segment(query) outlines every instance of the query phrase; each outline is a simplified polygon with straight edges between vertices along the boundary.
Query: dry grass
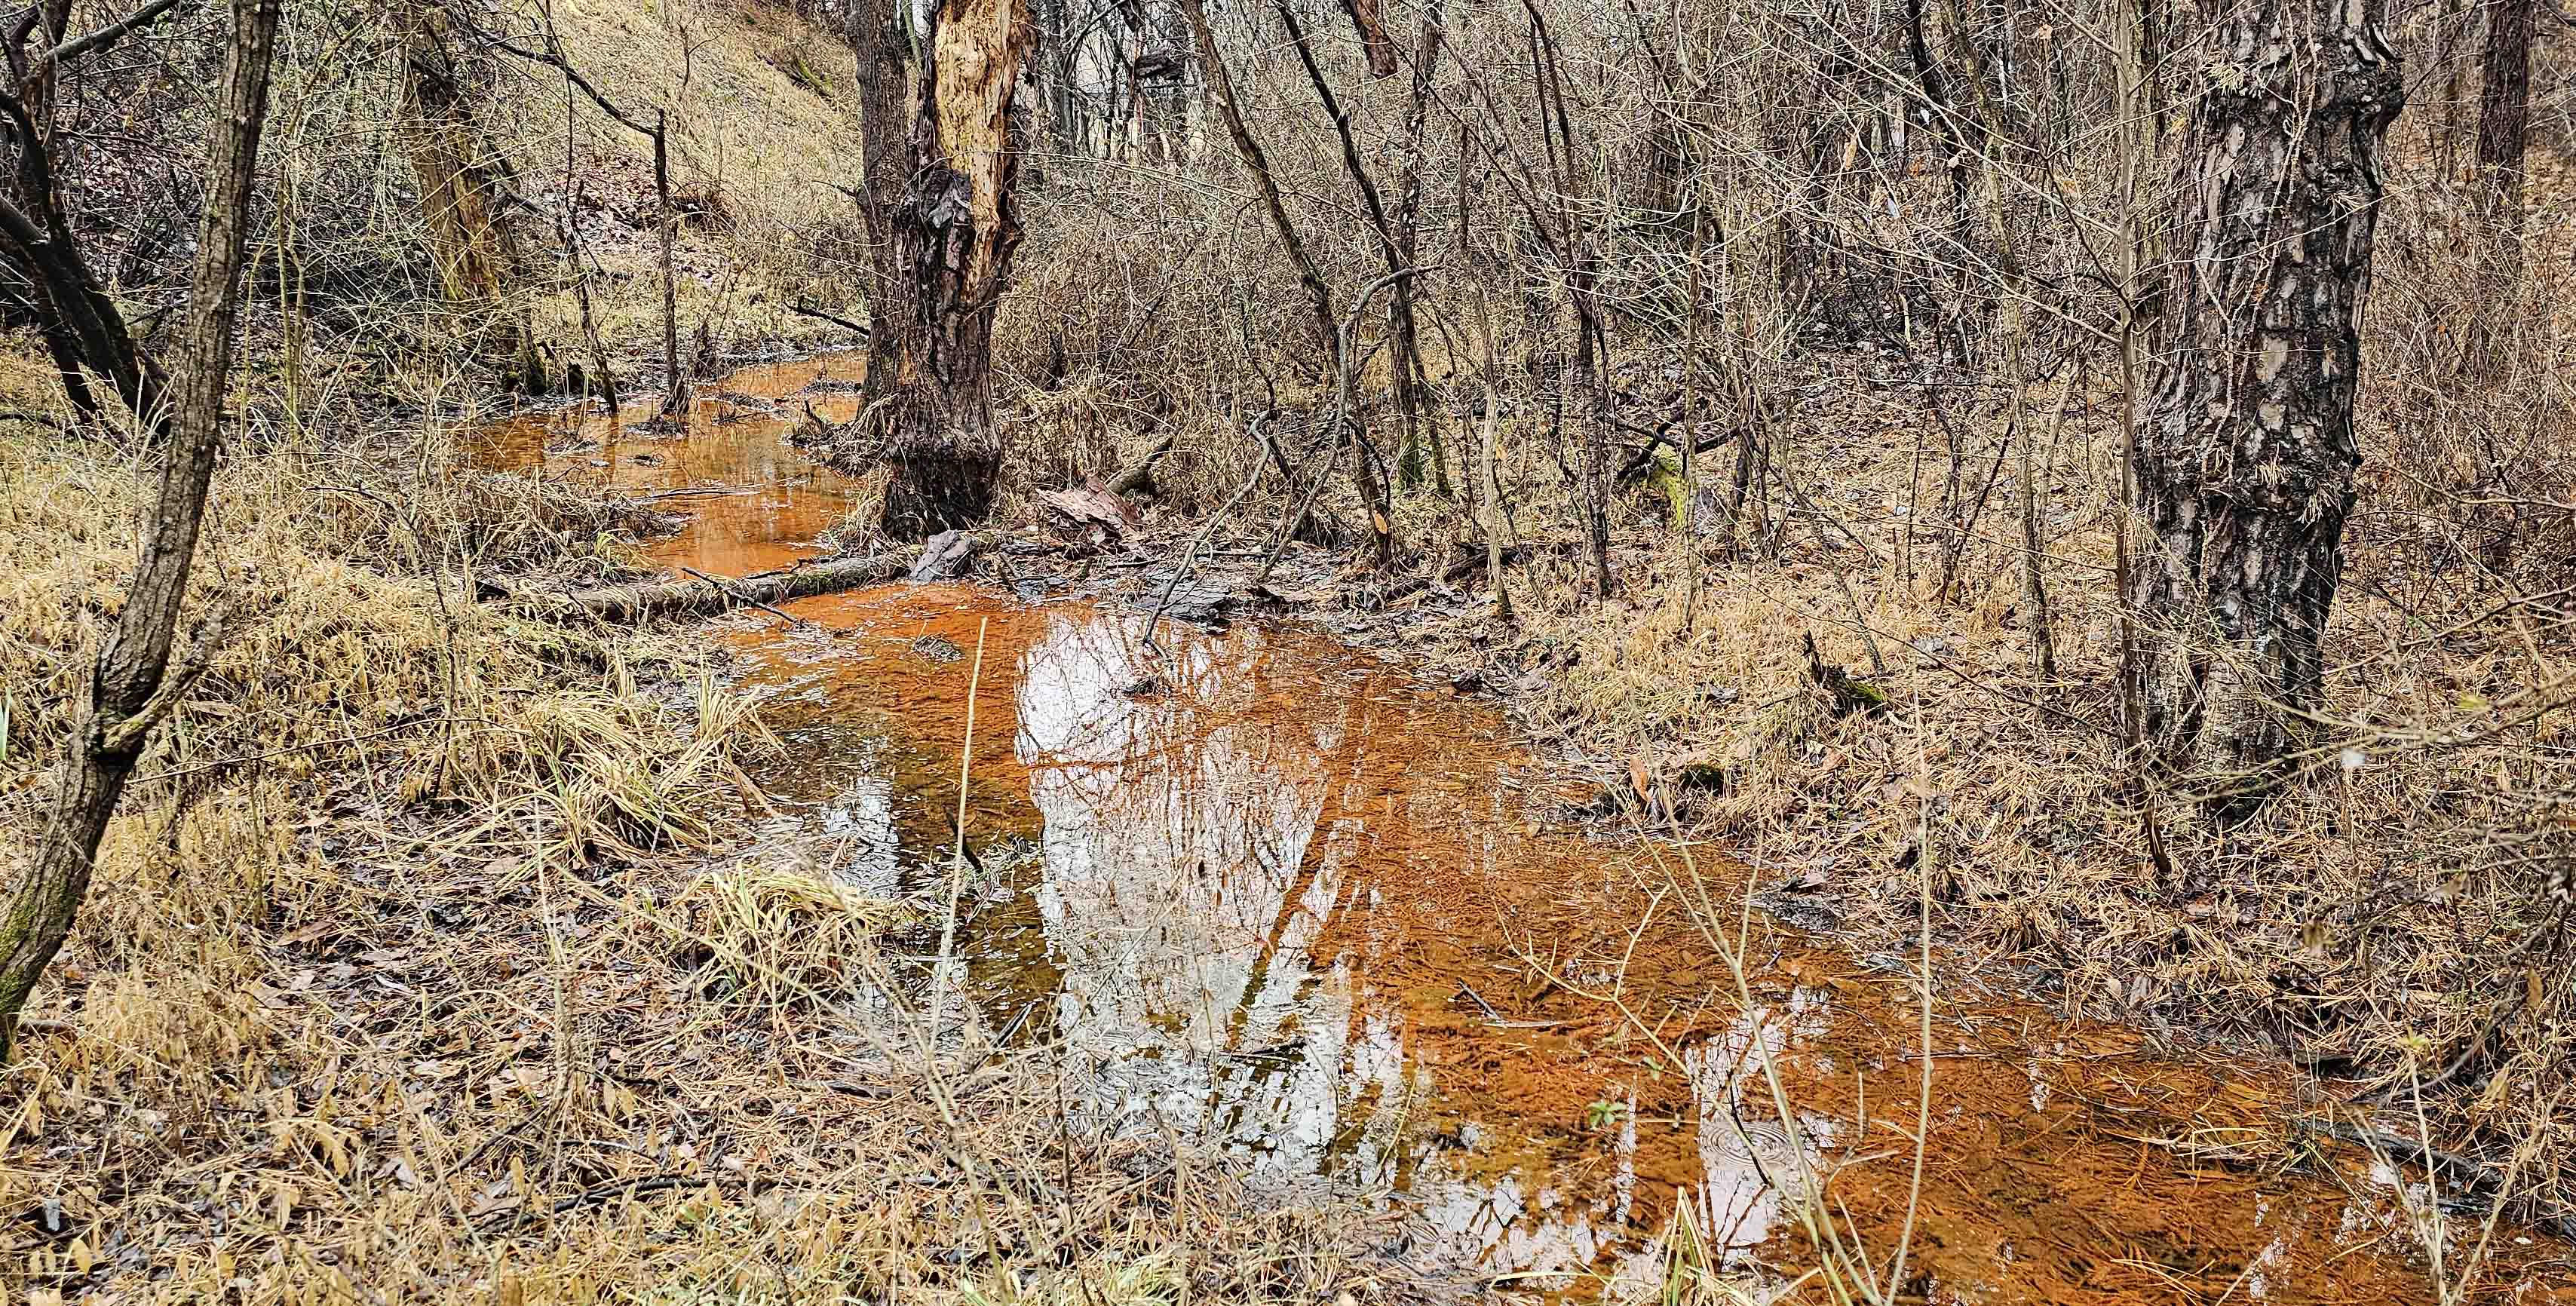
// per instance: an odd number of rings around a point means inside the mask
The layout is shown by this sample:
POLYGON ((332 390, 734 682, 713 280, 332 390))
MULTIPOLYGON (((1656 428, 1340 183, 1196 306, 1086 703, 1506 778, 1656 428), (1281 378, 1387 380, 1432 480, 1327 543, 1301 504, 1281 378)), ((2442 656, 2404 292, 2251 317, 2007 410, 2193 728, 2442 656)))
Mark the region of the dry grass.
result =
MULTIPOLYGON (((920 984, 876 943, 912 909, 769 870, 735 855, 765 804, 736 763, 776 743, 703 666, 667 642, 522 623, 464 598, 461 564, 580 578, 617 573, 641 518, 624 505, 502 477, 447 475, 441 439, 411 449, 271 443, 225 467, 194 610, 236 613, 191 701, 159 736, 104 847, 88 910, 36 1003, 0 1101, 0 1205, 15 1230, 0 1289, 14 1299, 671 1301, 904 1300, 1012 1301, 1324 1300, 1367 1284, 1370 1215, 1245 1192, 1197 1146, 1066 1113, 1042 1063, 973 1029, 926 1041, 911 999, 920 984)), ((93 446, 13 436, 0 444, 0 670, 0 860, 22 857, 42 828, 49 771, 97 631, 129 567, 137 469, 93 446)))
MULTIPOLYGON (((2001 404, 1962 404, 1893 359, 1818 358, 1786 374, 1804 400, 1772 428, 1812 509, 1783 514, 1775 556, 1751 533, 1679 547, 1643 494, 1624 505, 1620 600, 1591 602, 1588 567, 1563 552, 1513 577, 1523 622, 1505 634, 1480 617, 1457 625, 1445 656, 1482 662, 1536 731, 1618 767, 1633 758, 1674 791, 1683 767, 1722 767, 1724 792, 1678 794, 1687 823, 1790 875, 1827 875, 1849 936, 1866 949, 1906 940, 1914 927, 1917 857, 1938 867, 1935 926, 1955 965, 1994 972, 2076 1011, 2289 1056, 2351 1095, 2385 1107, 2392 1131, 2411 1138, 2419 1092, 2437 1144, 2485 1158, 2524 1214, 2564 1225, 2576 1211, 2576 1140, 2563 1087, 2576 1064, 2576 998, 2567 981, 2571 859, 2561 829, 2575 775, 2562 746, 2575 650, 2560 593, 2563 461, 2493 433, 2564 429, 2566 366, 2556 350, 2523 352, 2531 373, 2463 404, 2445 398, 2466 384, 2426 382, 2404 315, 2391 313, 2364 433, 2370 466, 2327 653, 2332 692, 2295 777, 2251 825, 2220 830, 2172 796, 2157 811, 2175 874, 2156 872, 2119 744, 2115 398, 2069 390, 2066 436, 2043 470, 2059 673, 2035 677, 2009 516, 1993 506, 1960 551, 1956 586, 1938 584, 1959 520, 1937 501, 1947 467, 1937 405, 1966 427, 1968 489, 1992 467, 2001 404), (1887 664, 1888 713, 1837 716, 1810 682, 1802 640, 1812 634, 1828 662, 1868 674, 1872 642, 1887 664)), ((1564 493, 1524 456, 1522 492, 1561 501, 1564 493)), ((1572 539, 1572 511, 1560 502, 1532 533, 1572 539)), ((2390 299, 2418 295, 2448 314, 2435 289, 2394 276, 2390 299)), ((2007 464, 1990 500, 2006 505, 2017 488, 2007 464)), ((2528 288, 2537 305, 2565 302, 2543 279, 2528 288)), ((2041 422, 2062 399, 2053 389, 2031 399, 2041 422)), ((1733 461, 1719 458, 1702 484, 1721 485, 1733 461)))

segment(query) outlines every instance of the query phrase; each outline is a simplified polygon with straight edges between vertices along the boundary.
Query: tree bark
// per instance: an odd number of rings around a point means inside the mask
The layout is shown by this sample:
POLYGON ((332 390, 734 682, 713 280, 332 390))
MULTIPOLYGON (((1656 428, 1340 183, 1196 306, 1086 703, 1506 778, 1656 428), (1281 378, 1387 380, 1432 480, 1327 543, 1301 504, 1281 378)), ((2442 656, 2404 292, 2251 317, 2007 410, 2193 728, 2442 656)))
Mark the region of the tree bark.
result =
POLYGON ((1353 20, 1364 46, 1372 77, 1383 78, 1394 75, 1398 70, 1397 51, 1386 24, 1380 0, 1343 0, 1344 8, 1353 20))
MULTIPOLYGON (((1405 427, 1403 452, 1399 458, 1400 481, 1408 490, 1419 483, 1423 445, 1427 442, 1436 492, 1445 499, 1452 495, 1445 445, 1438 427, 1426 414, 1430 391, 1416 331, 1413 284, 1410 277, 1396 285, 1390 305, 1389 326, 1394 347, 1395 395, 1405 427)), ((1436 3, 1423 16, 1416 52, 1412 93, 1403 127, 1398 209, 1395 218, 1396 266, 1414 267, 1418 254, 1422 194, 1422 136, 1444 35, 1436 3)))
POLYGON ((2187 776, 2215 815, 2240 817, 2259 805, 2291 748, 2291 718, 2323 696, 2320 643, 2341 573, 2341 532, 2353 500, 2358 454, 2351 420, 2360 367, 2359 331, 2382 187, 2383 139, 2405 96, 2397 56, 2380 29, 2385 0, 2213 0, 2210 53, 2176 170, 2179 226, 2151 379, 2137 419, 2134 510, 2150 535, 2126 597, 2144 625, 2138 659, 2147 760, 2169 776, 2187 776))
POLYGON ((881 527, 895 539, 915 539, 976 524, 987 514, 1002 451, 992 417, 991 336, 996 310, 1021 233, 1014 191, 1017 163, 1009 129, 1020 65, 1035 43, 1026 0, 939 0, 916 46, 905 0, 870 0, 853 11, 862 98, 863 209, 873 249, 870 356, 863 413, 842 461, 886 460, 892 466, 881 527))
POLYGON ((2529 68, 2536 0, 2499 0, 2490 7, 2484 56, 2477 157, 2483 182, 2482 197, 2492 229, 2509 243, 2507 257, 2517 265, 2521 259, 2522 193, 2529 120, 2529 68))
POLYGON ((25 874, 12 886, 0 924, 0 1060, 13 1044, 19 1010, 66 937, 89 885, 97 848, 153 726, 184 695, 188 673, 171 674, 171 656, 215 463, 238 309, 237 276, 242 260, 257 154, 269 100, 270 71, 282 0, 235 0, 225 108, 210 145, 211 185, 203 214, 179 375, 169 424, 170 446, 155 502, 144 522, 136 575, 92 673, 89 709, 69 741, 44 839, 25 874))
POLYGON ((667 386, 661 413, 665 418, 685 413, 689 392, 688 377, 679 360, 675 259, 678 216, 671 197, 667 113, 657 111, 651 135, 658 212, 659 264, 663 305, 662 319, 667 386))
POLYGON ((763 606, 891 581, 904 575, 908 564, 893 558, 865 558, 824 563, 740 579, 671 581, 616 585, 569 593, 549 593, 516 589, 485 580, 485 594, 536 615, 559 619, 576 617, 623 623, 675 616, 707 616, 740 606, 763 606))
MULTIPOLYGON (((402 107, 407 151, 419 186, 422 217, 428 229, 442 294, 451 302, 498 309, 507 290, 515 255, 497 213, 509 193, 509 173, 485 147, 479 121, 488 99, 491 73, 458 56, 454 40, 455 28, 446 0, 407 0, 399 10, 404 64, 402 107)), ((504 323, 487 339, 513 390, 538 394, 546 389, 544 368, 525 320, 504 323)))

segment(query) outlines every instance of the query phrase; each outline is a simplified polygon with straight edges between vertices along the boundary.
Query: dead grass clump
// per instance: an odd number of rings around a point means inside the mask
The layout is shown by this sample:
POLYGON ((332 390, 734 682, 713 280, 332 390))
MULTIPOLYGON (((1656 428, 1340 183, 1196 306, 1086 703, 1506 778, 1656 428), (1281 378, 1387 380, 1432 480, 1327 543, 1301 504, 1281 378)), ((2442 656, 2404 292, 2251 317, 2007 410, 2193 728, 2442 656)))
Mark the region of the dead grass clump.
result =
POLYGON ((453 548, 482 568, 513 571, 540 565, 558 565, 567 558, 593 558, 612 570, 627 560, 611 547, 617 542, 661 532, 662 518, 641 504, 589 487, 515 474, 460 470, 452 474, 447 487, 455 500, 449 514, 456 527, 453 548))
POLYGON ((854 996, 874 967, 877 938, 916 919, 917 912, 903 904, 864 895, 844 885, 747 861, 696 879, 673 906, 676 931, 706 953, 697 973, 702 990, 719 999, 767 1008, 842 1001, 854 996))

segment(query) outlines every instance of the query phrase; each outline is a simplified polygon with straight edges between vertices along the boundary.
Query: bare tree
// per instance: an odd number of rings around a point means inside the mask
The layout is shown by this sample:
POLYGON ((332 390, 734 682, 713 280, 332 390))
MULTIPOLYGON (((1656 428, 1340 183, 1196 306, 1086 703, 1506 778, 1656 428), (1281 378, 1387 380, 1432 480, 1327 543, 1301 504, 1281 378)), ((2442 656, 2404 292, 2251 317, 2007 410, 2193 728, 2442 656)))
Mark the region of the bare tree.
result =
MULTIPOLYGON (((482 123, 495 75, 487 57, 459 38, 448 0, 404 0, 394 11, 402 41, 405 147, 418 180, 422 217, 428 228, 442 293, 452 302, 496 309, 506 292, 516 257, 507 228, 498 217, 511 192, 507 162, 486 144, 482 123)), ((531 333, 523 319, 505 323, 491 339, 493 359, 502 365, 512 389, 541 394, 549 387, 531 333)))
MULTIPOLYGON (((661 411, 666 417, 681 412, 688 399, 688 377, 679 360, 675 271, 675 250, 678 222, 670 186, 668 113, 657 109, 650 123, 620 107, 577 70, 564 47, 550 7, 541 9, 545 47, 541 52, 516 45, 484 31, 478 37, 491 48, 528 61, 552 66, 562 73, 569 88, 575 89, 613 120, 651 142, 657 206, 662 302, 662 329, 667 385, 661 411)), ((602 387, 614 386, 603 357, 597 359, 602 387)), ((605 392, 613 412, 618 405, 613 392, 605 392)), ((567 242, 578 241, 567 227, 567 242)))
POLYGON ((1001 449, 992 414, 991 330, 1021 233, 1014 190, 1017 167, 1010 128, 1020 67, 1036 42, 1026 0, 944 0, 922 11, 899 0, 869 0, 852 10, 862 110, 863 208, 872 254, 870 357, 856 449, 893 465, 881 522, 889 536, 914 539, 981 521, 988 508, 1001 449), (925 30, 911 30, 916 11, 927 17, 925 30))
POLYGON ((2361 364, 2359 333, 2382 187, 2383 139, 2405 96, 2397 54, 2382 34, 2383 0, 2246 0, 2210 7, 2209 50, 2177 168, 2178 228, 2150 384, 2137 421, 2135 511, 2151 537, 2138 560, 2127 601, 2154 628, 2138 649, 2143 740, 2153 760, 2217 786, 2206 798, 2224 816, 2256 806, 2292 745, 2286 717, 2319 701, 2324 688, 2320 643, 2341 574, 2341 532, 2355 496, 2354 403, 2361 364))
POLYGON ((68 934, 89 885, 97 849, 152 728, 177 705, 200 662, 172 668, 172 652, 214 470, 231 362, 248 215, 270 88, 270 72, 282 0, 235 0, 222 115, 211 130, 211 183, 201 222, 187 321, 166 429, 171 440, 156 499, 143 521, 136 575, 92 672, 87 715, 73 728, 45 836, 30 865, 10 890, 0 922, 0 1059, 7 1055, 26 998, 68 934))
POLYGON ((69 33, 71 0, 47 0, 28 12, 4 41, 15 88, 0 92, 0 118, 4 118, 12 165, 0 180, 0 251, 26 276, 28 300, 69 398, 82 412, 96 414, 101 408, 84 375, 103 379, 132 412, 151 426, 165 421, 167 379, 153 359, 137 347, 130 329, 72 234, 56 175, 54 110, 61 74, 82 59, 102 54, 136 31, 173 11, 175 0, 155 0, 121 19, 76 37, 69 33), (28 48, 29 37, 40 34, 45 43, 39 51, 28 48))

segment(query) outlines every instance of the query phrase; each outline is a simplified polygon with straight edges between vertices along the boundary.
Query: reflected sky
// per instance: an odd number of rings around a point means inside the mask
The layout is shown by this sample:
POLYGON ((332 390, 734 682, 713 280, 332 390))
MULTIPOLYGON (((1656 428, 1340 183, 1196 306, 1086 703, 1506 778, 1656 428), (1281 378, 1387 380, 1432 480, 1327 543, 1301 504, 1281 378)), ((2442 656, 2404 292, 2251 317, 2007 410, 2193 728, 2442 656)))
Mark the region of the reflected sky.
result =
MULTIPOLYGON (((1591 836, 1562 819, 1563 785, 1517 746, 1500 715, 1309 629, 1163 630, 1157 655, 1134 613, 1076 602, 1027 607, 973 586, 893 586, 796 602, 797 628, 747 614, 725 631, 786 750, 754 773, 780 805, 758 857, 942 908, 963 755, 967 841, 989 869, 961 887, 962 983, 983 1026, 1052 1050, 1082 1128, 1149 1138, 1167 1129, 1227 1154, 1284 1195, 1331 1186, 1404 1211, 1415 1262, 1473 1265, 1507 1288, 1649 1297, 1681 1245, 1760 1300, 1787 1291, 1816 1260, 1801 1215, 1820 1196, 1882 1263, 1914 1213, 1908 1296, 1932 1303, 2413 1303, 2425 1297, 2415 1240, 2396 1203, 2410 1181, 2343 1154, 2319 1163, 2282 1122, 2299 1108, 2287 1074, 2222 1059, 2168 1060, 2131 1029, 2083 1022, 1945 980, 1935 1007, 1935 1082, 1920 1201, 1911 1192, 1919 1017, 1907 975, 1792 936, 1754 935, 1748 1004, 1674 894, 1677 850, 1591 836), (971 742, 965 711, 976 660, 938 662, 914 651, 924 635, 983 652, 971 742), (2175 1149, 2195 1133, 2249 1141, 2228 1156, 2175 1149)), ((855 487, 800 460, 762 409, 842 411, 855 359, 760 368, 701 392, 684 438, 620 431, 582 414, 504 426, 487 444, 491 462, 661 492, 687 522, 655 551, 664 562, 732 576, 814 555, 813 539, 857 499, 855 487)), ((2545 1301, 2569 1279, 2535 1240, 2510 1246, 2498 1273, 2513 1301, 2545 1301)), ((1697 862, 1726 904, 1746 871, 1700 851, 1697 862)))
MULTIPOLYGON (((1704 939, 1656 888, 1671 867, 1643 846, 1581 835, 1558 818, 1563 790, 1511 743, 1500 719, 1318 635, 1274 628, 1163 632, 1161 654, 1144 647, 1140 615, 1083 603, 1019 606, 972 588, 929 585, 809 600, 795 610, 835 634, 798 641, 746 634, 793 758, 773 780, 814 800, 799 819, 853 847, 831 865, 937 900, 971 663, 935 663, 910 650, 922 633, 987 648, 969 790, 969 842, 1029 847, 1002 884, 979 883, 960 937, 988 1029, 1030 1008, 1021 1036, 1050 1043, 1085 1127, 1148 1138, 1168 1129, 1223 1151, 1286 1194, 1327 1185, 1394 1205, 1411 1217, 1414 1258, 1472 1264, 1516 1287, 1619 1296, 1648 1292, 1681 1242, 1757 1297, 1786 1289, 1813 1260, 1802 1212, 1820 1194, 1882 1259, 1897 1239, 1909 1195, 1916 1032, 1909 983, 1791 938, 1756 936, 1755 1003, 1741 1005, 1704 939), (1658 1037, 1647 1039, 1598 999, 1613 984, 1658 1037), (1791 1101, 1786 1125, 1766 1065, 1791 1101)), ((2136 1035, 1994 999, 1939 1012, 1932 1140, 1912 1257, 1918 1295, 1935 1302, 2170 1301, 2174 1281, 2295 1302, 2413 1302, 2423 1284, 2392 1206, 2256 1167, 2195 1166, 2141 1141, 2203 1124, 2263 1129, 2287 1088, 2149 1056, 2136 1035)))

